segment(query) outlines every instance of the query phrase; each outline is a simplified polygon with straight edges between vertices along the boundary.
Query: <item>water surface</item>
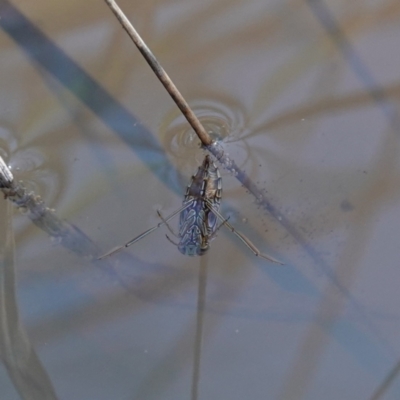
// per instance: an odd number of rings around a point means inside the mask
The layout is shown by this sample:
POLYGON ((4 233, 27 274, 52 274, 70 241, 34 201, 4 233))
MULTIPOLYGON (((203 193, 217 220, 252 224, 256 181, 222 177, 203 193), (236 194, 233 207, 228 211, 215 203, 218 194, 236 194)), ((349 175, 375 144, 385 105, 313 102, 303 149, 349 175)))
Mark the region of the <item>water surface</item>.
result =
MULTIPOLYGON (((48 399, 278 399, 396 399, 400 394, 398 367, 400 357, 398 295, 399 180, 398 49, 400 6, 394 1, 371 2, 273 1, 192 1, 126 2, 119 3, 204 123, 235 160, 265 192, 276 213, 268 213, 224 170, 222 211, 234 226, 248 236, 261 250, 285 262, 282 268, 257 258, 232 234, 223 228, 203 259, 184 257, 165 237, 165 227, 104 263, 66 248, 32 224, 26 216, 10 209, 2 200, 2 244, 10 237, 15 239, 15 251, 5 245, 2 267, 2 280, 17 288, 2 298, 3 337, 14 323, 27 354, 35 354, 35 364, 14 356, 17 346, 3 340, 0 350, 4 366, 0 367, 0 385, 5 399, 22 399, 37 383, 48 399), (21 362, 29 373, 39 364, 42 372, 28 381, 17 367, 21 362)), ((36 193, 67 222, 77 227, 104 252, 157 223, 156 208, 168 214, 180 206, 185 188, 205 154, 175 106, 102 1, 41 2, 3 1, 0 6, 0 153, 19 180, 36 193)))

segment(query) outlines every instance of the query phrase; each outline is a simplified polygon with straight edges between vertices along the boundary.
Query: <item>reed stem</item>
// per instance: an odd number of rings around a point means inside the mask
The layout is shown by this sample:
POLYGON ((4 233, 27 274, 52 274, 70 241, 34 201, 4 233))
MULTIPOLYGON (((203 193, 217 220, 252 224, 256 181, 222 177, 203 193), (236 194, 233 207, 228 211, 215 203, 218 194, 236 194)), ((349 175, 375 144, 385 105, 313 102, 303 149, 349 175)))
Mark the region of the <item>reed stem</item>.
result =
POLYGON ((175 85, 156 58, 137 32, 131 23, 114 0, 105 0, 107 4, 115 15, 122 26, 131 38, 160 81, 164 86, 187 120, 194 130, 204 146, 207 147, 212 144, 212 140, 199 120, 175 85))

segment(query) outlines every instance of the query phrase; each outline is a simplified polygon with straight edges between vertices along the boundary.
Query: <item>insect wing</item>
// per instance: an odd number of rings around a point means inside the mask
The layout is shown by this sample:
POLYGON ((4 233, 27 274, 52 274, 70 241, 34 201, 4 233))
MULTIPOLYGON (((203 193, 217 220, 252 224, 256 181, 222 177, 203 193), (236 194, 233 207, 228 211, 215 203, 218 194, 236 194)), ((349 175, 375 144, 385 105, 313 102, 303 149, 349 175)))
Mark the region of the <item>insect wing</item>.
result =
POLYGON ((208 243, 207 239, 208 235, 206 220, 207 222, 207 214, 208 210, 203 201, 195 200, 191 200, 191 205, 180 214, 180 228, 179 232, 180 240, 178 248, 183 254, 190 255, 202 255, 208 248, 208 243))

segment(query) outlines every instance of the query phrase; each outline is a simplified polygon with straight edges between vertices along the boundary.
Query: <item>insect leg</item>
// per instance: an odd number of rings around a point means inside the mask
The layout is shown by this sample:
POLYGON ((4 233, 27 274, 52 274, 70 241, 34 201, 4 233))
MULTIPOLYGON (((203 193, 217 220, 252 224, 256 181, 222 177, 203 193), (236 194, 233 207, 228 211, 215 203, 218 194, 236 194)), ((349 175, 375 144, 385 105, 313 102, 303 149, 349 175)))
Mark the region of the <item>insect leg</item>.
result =
POLYGON ((185 205, 181 207, 166 218, 156 225, 137 236, 132 239, 123 245, 115 248, 104 254, 97 259, 100 260, 112 255, 122 250, 123 249, 128 247, 140 240, 154 231, 160 227, 165 224, 179 213, 185 209, 191 204, 185 204, 185 205))
POLYGON ((218 231, 230 218, 230 216, 228 216, 225 220, 225 217, 215 230, 209 237, 209 241, 213 240, 215 238, 218 231))
POLYGON ((270 256, 265 255, 259 251, 257 247, 243 234, 237 231, 212 205, 207 199, 206 203, 210 210, 221 220, 223 225, 224 225, 242 241, 255 255, 275 263, 282 265, 284 265, 283 263, 270 256))
POLYGON ((166 237, 173 245, 178 246, 179 246, 179 244, 175 242, 166 234, 165 237, 166 235, 166 237))
POLYGON ((167 227, 170 232, 176 237, 178 238, 179 237, 173 230, 168 223, 164 218, 161 213, 160 210, 157 210, 157 213, 159 217, 164 223, 167 227))

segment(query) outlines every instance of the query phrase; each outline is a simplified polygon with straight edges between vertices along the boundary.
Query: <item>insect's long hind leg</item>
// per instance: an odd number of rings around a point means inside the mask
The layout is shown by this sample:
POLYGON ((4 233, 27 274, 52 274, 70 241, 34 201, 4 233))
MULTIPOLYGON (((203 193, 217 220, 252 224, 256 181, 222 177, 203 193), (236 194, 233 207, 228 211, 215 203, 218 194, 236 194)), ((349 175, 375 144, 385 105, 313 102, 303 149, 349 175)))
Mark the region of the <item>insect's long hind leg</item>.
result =
POLYGON ((209 237, 209 241, 213 240, 216 236, 217 233, 221 227, 227 223, 230 218, 230 216, 228 216, 225 220, 225 217, 215 230, 209 237))
POLYGON ((224 225, 242 241, 255 255, 275 263, 282 265, 284 265, 283 263, 270 256, 268 256, 260 252, 256 246, 243 234, 237 231, 228 221, 228 220, 221 215, 218 210, 215 209, 211 203, 207 200, 206 201, 207 205, 212 212, 221 220, 223 225, 224 225))
POLYGON ((172 234, 176 237, 179 238, 179 237, 170 226, 161 213, 160 210, 157 210, 157 213, 159 217, 164 223, 167 227, 168 229, 171 233, 172 234))
POLYGON ((132 239, 121 246, 119 246, 113 249, 99 257, 98 260, 100 260, 112 255, 128 247, 142 239, 160 227, 165 224, 179 213, 186 209, 189 205, 190 204, 186 204, 174 212, 164 219, 164 217, 161 222, 132 239))

